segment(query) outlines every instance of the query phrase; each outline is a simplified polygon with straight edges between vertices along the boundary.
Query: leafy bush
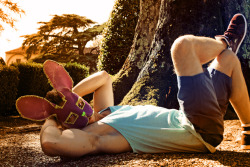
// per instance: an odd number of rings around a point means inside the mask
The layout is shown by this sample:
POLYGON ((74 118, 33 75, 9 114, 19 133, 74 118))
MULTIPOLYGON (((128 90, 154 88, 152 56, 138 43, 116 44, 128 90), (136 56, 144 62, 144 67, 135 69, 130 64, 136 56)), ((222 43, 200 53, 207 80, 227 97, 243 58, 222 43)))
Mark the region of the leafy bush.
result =
MULTIPOLYGON (((75 85, 81 81, 82 79, 86 78, 89 74, 89 68, 84 65, 81 65, 77 63, 68 63, 64 65, 65 68, 68 72, 71 77, 72 77, 74 84, 75 85)), ((87 95, 83 97, 86 101, 90 102, 91 101, 93 96, 91 95, 93 94, 88 94, 90 95, 87 95)))
POLYGON ((20 72, 19 77, 18 93, 18 97, 25 95, 36 95, 44 97, 46 94, 51 88, 45 75, 43 71, 43 65, 38 63, 19 63, 21 64, 17 64, 13 65, 16 66, 20 72))
POLYGON ((0 95, 1 93, 0 100, 0 114, 1 116, 6 115, 12 115, 17 113, 13 113, 13 109, 15 105, 15 102, 17 94, 17 88, 19 81, 18 76, 19 72, 18 72, 17 68, 14 67, 0 66, 0 95))
POLYGON ((6 65, 6 64, 2 57, 0 57, 0 66, 5 65, 6 65))
MULTIPOLYGON (((36 95, 44 97, 48 91, 52 89, 52 88, 49 83, 47 78, 43 71, 43 65, 39 63, 23 63, 19 64, 15 64, 15 65, 18 69, 20 73, 19 76, 20 81, 18 87, 18 97, 25 95, 36 95)), ((66 63, 68 64, 63 64, 63 65, 68 72, 72 78, 74 83, 76 84, 84 78, 88 76, 89 72, 87 67, 76 63, 66 63)))
POLYGON ((70 62, 73 62, 71 63, 75 62, 79 64, 85 65, 85 66, 89 67, 89 73, 93 73, 97 71, 97 70, 98 54, 85 53, 87 54, 83 55, 76 55, 70 56, 70 62))
POLYGON ((129 53, 132 44, 135 31, 135 28, 137 24, 139 13, 140 0, 117 0, 106 28, 103 33, 104 37, 102 42, 100 51, 101 53, 99 57, 98 68, 100 70, 105 70, 111 74, 116 74, 120 69, 124 63, 129 53))
MULTIPOLYGON (((39 96, 44 97, 48 91, 53 90, 49 83, 47 78, 43 71, 43 65, 38 63, 22 63, 20 64, 14 64, 10 67, 4 66, 0 66, 0 86, 1 84, 0 91, 1 94, 0 99, 0 115, 14 115, 18 114, 15 108, 15 102, 18 97, 26 95, 35 95, 39 96)), ((85 66, 75 63, 66 63, 68 64, 63 64, 65 68, 68 72, 72 78, 74 83, 76 84, 80 81, 85 78, 89 75, 89 69, 85 66)), ((84 97, 85 100, 90 101, 93 97, 90 95, 84 97)))
POLYGON ((32 62, 39 63, 43 63, 47 60, 49 59, 52 60, 62 63, 68 63, 68 62, 72 63, 76 63, 89 67, 89 72, 91 73, 97 71, 97 67, 98 55, 96 54, 87 53, 84 55, 56 55, 50 54, 40 55, 40 56, 35 58, 30 61, 32 62))
POLYGON ((71 77, 72 77, 74 84, 75 85, 81 81, 82 79, 86 78, 89 74, 89 68, 83 65, 81 65, 77 63, 66 63, 64 66, 64 67, 71 77))
POLYGON ((49 59, 52 60, 63 63, 66 63, 70 61, 70 55, 65 55, 67 54, 63 55, 59 55, 53 54, 47 53, 49 54, 42 54, 37 57, 36 57, 29 61, 32 62, 39 63, 43 63, 47 60, 49 59))

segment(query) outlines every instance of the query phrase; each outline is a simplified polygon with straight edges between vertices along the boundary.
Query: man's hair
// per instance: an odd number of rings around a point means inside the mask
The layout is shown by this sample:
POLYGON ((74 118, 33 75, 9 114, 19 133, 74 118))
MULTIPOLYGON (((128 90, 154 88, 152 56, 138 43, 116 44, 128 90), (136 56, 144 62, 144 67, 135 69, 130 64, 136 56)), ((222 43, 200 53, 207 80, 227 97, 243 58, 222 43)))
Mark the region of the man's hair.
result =
POLYGON ((62 106, 64 102, 62 98, 59 94, 58 91, 57 91, 54 89, 48 92, 47 93, 45 97, 46 99, 53 103, 57 105, 62 106))

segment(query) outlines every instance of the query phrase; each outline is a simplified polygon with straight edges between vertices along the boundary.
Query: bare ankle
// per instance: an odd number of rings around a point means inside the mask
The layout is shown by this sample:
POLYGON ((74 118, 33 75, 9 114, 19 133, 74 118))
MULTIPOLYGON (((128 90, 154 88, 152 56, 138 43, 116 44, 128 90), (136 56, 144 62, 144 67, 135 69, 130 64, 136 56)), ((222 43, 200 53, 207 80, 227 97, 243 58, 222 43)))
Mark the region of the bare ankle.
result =
POLYGON ((222 38, 215 38, 217 41, 222 43, 225 49, 229 48, 228 47, 228 43, 222 38))

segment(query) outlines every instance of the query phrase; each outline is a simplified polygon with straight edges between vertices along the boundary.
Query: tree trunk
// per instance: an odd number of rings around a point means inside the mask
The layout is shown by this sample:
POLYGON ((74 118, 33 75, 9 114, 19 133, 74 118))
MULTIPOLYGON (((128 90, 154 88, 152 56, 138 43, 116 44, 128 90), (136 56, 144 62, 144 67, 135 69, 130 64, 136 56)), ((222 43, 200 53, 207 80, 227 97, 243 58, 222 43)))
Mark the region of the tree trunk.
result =
MULTIPOLYGON (((162 0, 159 13, 158 23, 156 27, 154 37, 151 45, 151 41, 147 41, 148 45, 146 46, 151 46, 150 49, 145 49, 142 54, 135 54, 139 48, 145 48, 145 44, 139 42, 140 38, 135 35, 134 44, 123 68, 120 72, 126 75, 125 80, 120 80, 118 78, 115 84, 120 84, 119 87, 117 85, 115 92, 120 91, 133 82, 133 86, 127 94, 120 104, 128 104, 132 105, 143 104, 152 104, 169 108, 178 108, 177 97, 177 83, 175 74, 173 72, 173 67, 170 52, 170 48, 175 39, 179 36, 186 34, 191 34, 203 36, 213 37, 218 34, 222 34, 226 29, 231 18, 235 13, 240 12, 249 17, 249 7, 246 5, 249 4, 249 0, 234 1, 228 0, 215 1, 213 0, 191 0, 187 1, 183 0, 162 0), (130 71, 126 74, 127 70, 134 69, 137 64, 140 64, 140 68, 136 68, 137 71, 130 71), (136 82, 129 80, 130 76, 136 77, 136 82), (140 59, 146 62, 142 67, 140 59), (140 72, 138 76, 138 71, 140 72)), ((249 46, 249 32, 238 54, 241 59, 245 77, 249 79, 249 46)), ((140 22, 140 27, 138 24, 136 31, 136 35, 140 32, 145 32, 144 27, 148 27, 153 23, 152 22, 140 22)), ((152 4, 154 0, 143 0, 141 3, 142 11, 145 4, 152 4)), ((143 20, 147 20, 147 14, 142 13, 141 11, 139 19, 143 20)))
POLYGON ((140 3, 140 15, 135 32, 135 34, 134 41, 127 59, 126 60, 122 68, 116 76, 116 78, 114 82, 113 83, 114 90, 115 104, 116 104, 120 103, 123 98, 129 91, 133 85, 136 80, 137 77, 142 68, 145 61, 146 55, 147 55, 155 33, 155 29, 158 21, 159 11, 161 0, 141 0, 140 3))

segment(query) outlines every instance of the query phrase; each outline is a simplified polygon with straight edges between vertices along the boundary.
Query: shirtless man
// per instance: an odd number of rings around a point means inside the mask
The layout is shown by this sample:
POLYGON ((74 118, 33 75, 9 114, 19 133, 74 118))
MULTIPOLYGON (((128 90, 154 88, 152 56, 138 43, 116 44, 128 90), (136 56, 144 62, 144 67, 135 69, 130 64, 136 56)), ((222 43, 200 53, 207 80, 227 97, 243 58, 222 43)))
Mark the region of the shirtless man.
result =
POLYGON ((171 54, 177 76, 179 89, 178 98, 181 110, 169 109, 149 105, 145 106, 113 106, 114 104, 111 79, 105 71, 99 72, 83 80, 74 87, 72 91, 81 96, 94 92, 94 113, 90 120, 90 125, 82 129, 70 129, 62 130, 58 128, 58 124, 53 118, 47 119, 41 130, 41 144, 43 152, 50 156, 56 156, 79 157, 87 154, 108 153, 118 153, 131 151, 139 153, 158 153, 179 151, 184 152, 214 152, 216 147, 223 139, 223 118, 225 114, 227 106, 230 101, 239 118, 244 129, 242 148, 249 149, 250 115, 250 108, 249 97, 246 85, 241 69, 240 63, 236 55, 242 41, 246 33, 246 21, 244 16, 240 14, 236 14, 232 19, 228 28, 224 35, 218 36, 214 39, 205 37, 198 37, 190 35, 180 36, 173 44, 171 50, 171 54), (213 60, 213 61, 208 69, 203 69, 201 65, 213 60))

